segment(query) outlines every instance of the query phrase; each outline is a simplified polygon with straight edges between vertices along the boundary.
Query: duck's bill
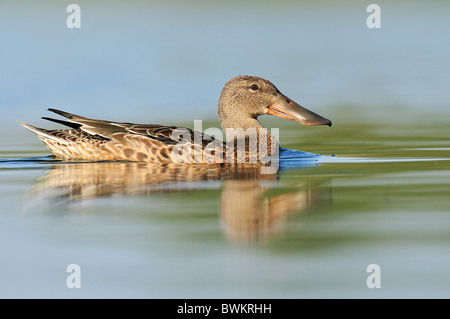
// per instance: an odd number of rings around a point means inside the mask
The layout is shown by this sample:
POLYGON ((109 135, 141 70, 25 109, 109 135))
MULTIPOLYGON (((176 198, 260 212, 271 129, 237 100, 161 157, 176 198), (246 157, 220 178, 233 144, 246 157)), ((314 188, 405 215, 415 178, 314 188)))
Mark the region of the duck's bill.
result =
POLYGON ((277 98, 277 102, 272 105, 268 107, 268 114, 272 115, 289 120, 293 120, 297 121, 302 124, 311 126, 316 125, 327 125, 331 127, 332 123, 331 121, 301 106, 285 96, 280 93, 277 98))

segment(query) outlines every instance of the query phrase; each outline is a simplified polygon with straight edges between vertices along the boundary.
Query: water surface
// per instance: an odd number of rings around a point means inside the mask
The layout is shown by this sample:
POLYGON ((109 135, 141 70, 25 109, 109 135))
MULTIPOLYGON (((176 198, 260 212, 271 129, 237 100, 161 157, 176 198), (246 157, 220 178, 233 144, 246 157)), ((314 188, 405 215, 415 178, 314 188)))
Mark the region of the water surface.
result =
MULTIPOLYGON (((50 157, 34 136, 17 130, 23 144, 17 146, 15 153, 1 149, 0 181, 2 212, 2 295, 6 297, 230 297, 296 298, 301 297, 446 297, 449 293, 448 271, 450 264, 448 246, 450 229, 449 214, 450 142, 434 136, 403 136, 406 127, 393 128, 388 140, 381 129, 364 130, 358 125, 347 124, 345 129, 336 128, 331 138, 326 131, 308 136, 308 151, 323 152, 325 146, 339 155, 327 163, 281 169, 277 175, 261 175, 259 171, 185 167, 165 168, 147 164, 118 162, 86 163, 58 161, 50 157), (65 284, 65 267, 73 262, 81 266, 82 272, 82 288, 69 290, 65 284), (373 290, 366 287, 366 266, 374 263, 380 265, 382 272, 382 288, 373 290), (343 141, 354 150, 340 151, 343 141), (349 133, 360 131, 364 138, 349 133)), ((286 137, 299 131, 297 127, 283 127, 286 137)), ((297 139, 285 139, 286 145, 301 146, 297 139)), ((449 130, 442 125, 438 137, 449 130)))

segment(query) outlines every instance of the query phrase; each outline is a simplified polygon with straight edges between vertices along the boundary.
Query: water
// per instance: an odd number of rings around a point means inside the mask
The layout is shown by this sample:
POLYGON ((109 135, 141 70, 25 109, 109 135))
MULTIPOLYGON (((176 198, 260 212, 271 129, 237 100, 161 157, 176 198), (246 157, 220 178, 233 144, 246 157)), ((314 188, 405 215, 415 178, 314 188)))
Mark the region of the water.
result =
POLYGON ((382 29, 367 30, 365 6, 349 1, 339 5, 326 1, 309 4, 298 2, 227 4, 195 2, 176 5, 135 1, 127 5, 112 2, 107 6, 80 1, 83 21, 80 31, 65 28, 65 5, 27 3, 1 4, 0 35, 2 39, 0 91, 1 124, 0 135, 0 297, 23 297, 98 298, 109 297, 156 298, 284 298, 335 297, 390 298, 449 297, 450 182, 449 69, 450 39, 441 35, 448 31, 448 2, 378 2, 382 9, 382 29), (265 127, 280 127, 280 143, 285 148, 326 155, 320 161, 301 164, 286 158, 277 176, 262 176, 252 171, 182 168, 166 170, 136 163, 71 163, 54 160, 37 138, 17 124, 18 119, 41 127, 55 127, 38 119, 51 106, 83 115, 120 121, 185 125, 193 128, 193 119, 204 119, 203 128, 218 125, 214 109, 222 86, 230 77, 244 73, 267 77, 288 97, 333 121, 333 127, 309 127, 270 117, 261 118, 265 127), (69 289, 66 285, 68 264, 81 266, 81 289, 69 289), (370 263, 381 266, 381 288, 368 289, 366 282, 370 263))
MULTIPOLYGON (((344 141, 359 151, 345 156, 327 157, 328 163, 283 169, 275 176, 263 176, 253 171, 228 171, 187 167, 170 170, 139 163, 73 163, 57 161, 48 156, 23 160, 25 151, 7 155, 2 151, 0 188, 2 192, 2 295, 6 297, 191 297, 262 297, 266 298, 327 297, 446 297, 449 292, 448 270, 450 263, 448 244, 450 230, 449 143, 434 137, 411 137, 400 139, 405 127, 399 127, 394 142, 387 144, 378 132, 361 140, 337 128, 328 142, 331 147, 344 141), (70 291, 65 285, 65 267, 73 263, 80 265, 82 272, 82 288, 70 291), (382 288, 373 291, 366 286, 366 266, 374 263, 380 265, 382 272, 382 288)), ((29 142, 42 149, 34 137, 17 130, 26 149, 29 142)), ((310 144, 323 140, 318 136, 310 136, 310 144)), ((284 129, 287 136, 298 129, 289 127, 284 129)))

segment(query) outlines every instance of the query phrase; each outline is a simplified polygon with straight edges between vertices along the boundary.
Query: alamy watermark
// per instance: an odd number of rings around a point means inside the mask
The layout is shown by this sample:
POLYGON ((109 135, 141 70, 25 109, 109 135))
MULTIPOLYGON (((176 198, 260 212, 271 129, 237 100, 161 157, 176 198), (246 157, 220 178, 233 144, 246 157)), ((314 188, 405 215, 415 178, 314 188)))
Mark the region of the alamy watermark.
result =
MULTIPOLYGON (((371 29, 376 28, 376 29, 381 28, 381 7, 377 4, 369 4, 366 9, 366 13, 372 13, 367 17, 366 22, 367 27, 371 29)), ((71 13, 66 20, 66 24, 69 29, 81 28, 81 7, 77 4, 71 4, 67 6, 66 11, 67 13, 71 13)))
MULTIPOLYGON (((377 4, 369 4, 366 9, 366 13, 371 13, 366 20, 366 24, 368 28, 372 29, 377 28, 375 29, 381 28, 381 7, 377 4)), ((81 28, 81 7, 77 4, 71 4, 67 6, 66 11, 67 13, 71 13, 66 20, 66 24, 69 29, 81 28)))
POLYGON ((81 269, 79 265, 77 264, 69 264, 66 268, 66 272, 71 274, 67 275, 66 283, 67 287, 72 289, 73 288, 81 288, 81 269))
POLYGON ((371 289, 376 288, 381 288, 381 267, 377 264, 371 264, 367 266, 366 271, 366 272, 371 273, 368 277, 367 276, 366 283, 367 287, 371 289))
POLYGON ((279 135, 279 128, 272 128, 270 131, 265 128, 225 128, 226 140, 222 132, 219 128, 212 127, 208 128, 203 131, 201 120, 194 120, 194 131, 186 128, 178 128, 173 130, 171 134, 171 139, 179 142, 171 148, 171 158, 174 163, 219 163, 242 164, 261 164, 261 174, 272 174, 277 172, 279 167, 279 145, 278 141, 279 135))
POLYGON ((367 27, 371 29, 376 28, 381 28, 381 9, 379 5, 377 4, 371 4, 367 6, 366 11, 366 12, 371 13, 367 18, 366 23, 367 27))
POLYGON ((72 13, 67 17, 66 22, 66 26, 70 29, 77 28, 81 28, 81 9, 79 5, 75 4, 71 4, 67 6, 66 11, 68 13, 72 13))

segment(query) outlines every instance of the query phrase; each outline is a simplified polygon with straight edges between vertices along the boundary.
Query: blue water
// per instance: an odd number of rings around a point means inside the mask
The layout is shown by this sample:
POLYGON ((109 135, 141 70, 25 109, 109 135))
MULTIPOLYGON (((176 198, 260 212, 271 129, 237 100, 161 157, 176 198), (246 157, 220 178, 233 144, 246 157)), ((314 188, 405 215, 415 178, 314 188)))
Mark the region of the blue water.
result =
MULTIPOLYGON (((322 157, 327 158, 327 156, 306 152, 281 148, 279 156, 279 168, 281 169, 291 167, 299 167, 317 165, 318 159, 322 157)), ((70 161, 63 161, 60 159, 56 159, 52 156, 46 156, 44 157, 14 158, 15 159, 0 158, 0 168, 14 168, 18 169, 23 168, 39 168, 56 164, 78 163, 82 164, 83 161, 72 162, 70 161)))

